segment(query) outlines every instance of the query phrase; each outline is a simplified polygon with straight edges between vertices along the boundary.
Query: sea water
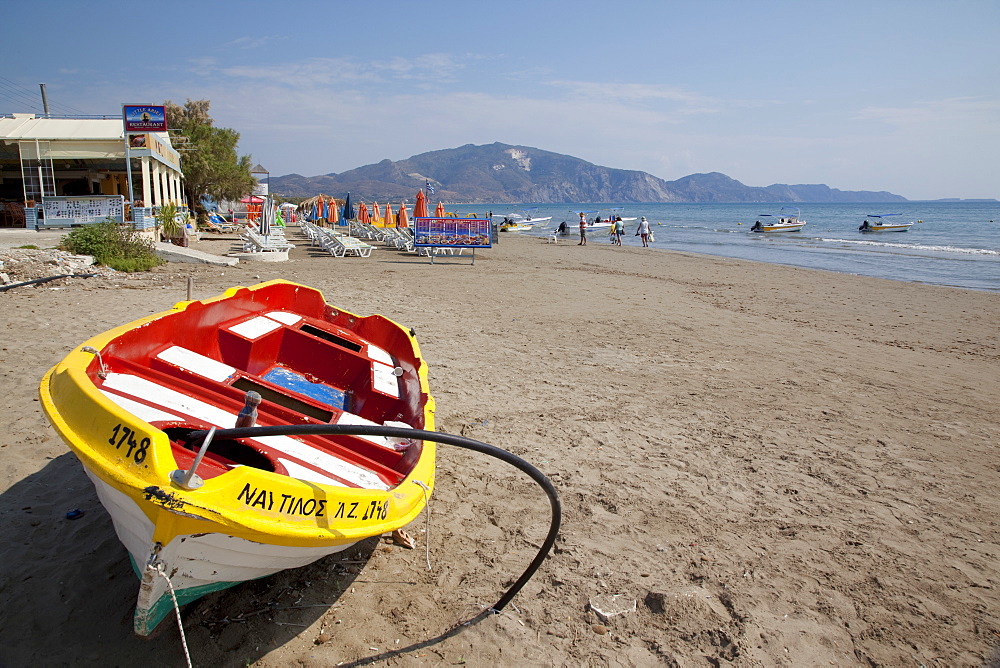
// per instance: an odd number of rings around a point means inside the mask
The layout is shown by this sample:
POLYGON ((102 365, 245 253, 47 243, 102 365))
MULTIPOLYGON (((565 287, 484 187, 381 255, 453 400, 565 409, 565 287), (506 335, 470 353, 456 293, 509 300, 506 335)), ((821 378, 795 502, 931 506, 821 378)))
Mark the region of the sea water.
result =
MULTIPOLYGON (((460 216, 530 212, 533 218, 553 216, 526 235, 546 236, 565 220, 571 232, 566 241, 578 239, 578 212, 585 212, 589 220, 614 214, 627 218, 647 217, 654 233, 653 247, 898 280, 1000 292, 1000 202, 911 202, 880 204, 797 204, 782 213, 780 204, 628 204, 454 205, 448 208, 460 216), (796 213, 807 223, 801 233, 754 233, 749 230, 761 214, 796 213), (888 220, 915 223, 906 232, 860 233, 858 228, 867 216, 893 214, 888 220)), ((590 228, 587 243, 609 243, 608 228, 590 228)), ((635 233, 638 220, 626 222, 625 245, 642 245, 635 233)))

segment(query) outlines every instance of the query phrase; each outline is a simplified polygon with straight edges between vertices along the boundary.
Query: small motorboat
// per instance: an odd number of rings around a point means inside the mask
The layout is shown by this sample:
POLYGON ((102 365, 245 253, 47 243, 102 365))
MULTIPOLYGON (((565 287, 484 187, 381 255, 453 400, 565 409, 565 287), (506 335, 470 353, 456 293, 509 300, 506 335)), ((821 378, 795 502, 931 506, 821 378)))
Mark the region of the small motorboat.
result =
POLYGON ((503 222, 499 226, 499 231, 504 232, 523 232, 532 230, 534 225, 531 223, 526 223, 512 220, 506 217, 503 222))
POLYGON ((868 214, 863 222, 858 229, 861 233, 878 232, 905 232, 915 223, 911 222, 896 222, 890 218, 894 216, 901 216, 900 212, 890 214, 868 214))
POLYGON ((759 215, 754 225, 750 228, 750 232, 765 233, 796 232, 800 231, 806 225, 806 221, 800 220, 800 212, 798 208, 790 207, 782 207, 778 215, 766 214, 759 215))
POLYGON ((318 290, 279 279, 247 287, 235 287, 214 298, 181 302, 171 309, 100 334, 78 346, 44 376, 40 389, 42 405, 52 424, 83 464, 141 581, 134 616, 134 632, 147 636, 173 607, 236 584, 314 562, 369 537, 400 529, 422 512, 435 483, 435 442, 379 435, 371 432, 434 431, 434 401, 428 390, 427 369, 412 331, 378 314, 363 318, 327 304, 318 290), (239 438, 240 430, 255 434, 239 438))

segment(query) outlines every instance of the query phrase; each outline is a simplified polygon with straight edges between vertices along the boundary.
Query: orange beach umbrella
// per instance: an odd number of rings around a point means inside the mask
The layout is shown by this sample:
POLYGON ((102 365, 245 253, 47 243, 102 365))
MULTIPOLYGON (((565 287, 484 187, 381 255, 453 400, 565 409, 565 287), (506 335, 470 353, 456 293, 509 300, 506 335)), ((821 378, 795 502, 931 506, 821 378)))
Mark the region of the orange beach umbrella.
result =
POLYGON ((370 213, 374 225, 381 226, 382 222, 382 214, 379 205, 377 201, 375 201, 372 206, 372 209, 370 213))
POLYGON ((444 217, 445 211, 443 203, 440 200, 435 210, 435 217, 444 217))
POLYGON ((361 202, 359 206, 358 213, 358 219, 361 223, 366 224, 370 224, 370 219, 369 212, 367 206, 364 202, 361 202))
POLYGON ((386 206, 385 215, 383 223, 384 227, 390 227, 394 225, 392 208, 390 203, 387 202, 386 206))
POLYGON ((420 189, 417 194, 413 212, 413 217, 428 217, 427 205, 426 198, 422 189, 420 189))
POLYGON ((397 218, 397 222, 396 226, 399 228, 404 228, 408 227, 408 216, 406 207, 404 202, 400 207, 399 212, 397 218))

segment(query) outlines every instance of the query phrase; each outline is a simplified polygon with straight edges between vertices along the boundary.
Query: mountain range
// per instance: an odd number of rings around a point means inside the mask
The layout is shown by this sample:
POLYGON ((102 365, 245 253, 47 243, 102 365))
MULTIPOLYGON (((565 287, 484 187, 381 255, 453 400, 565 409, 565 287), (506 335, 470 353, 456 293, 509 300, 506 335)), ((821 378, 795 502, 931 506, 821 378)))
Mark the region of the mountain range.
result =
POLYGON ((692 203, 877 202, 908 201, 904 197, 883 191, 843 191, 820 184, 749 186, 718 172, 691 175, 672 181, 666 181, 645 172, 604 167, 573 157, 530 147, 494 143, 487 145, 466 145, 456 148, 427 152, 399 161, 386 160, 344 172, 308 177, 297 174, 269 178, 269 192, 288 198, 307 198, 321 193, 343 198, 348 192, 360 200, 392 200, 413 198, 418 189, 431 185, 434 190, 429 199, 473 204, 496 203, 556 203, 589 202, 644 203, 688 202, 692 203))

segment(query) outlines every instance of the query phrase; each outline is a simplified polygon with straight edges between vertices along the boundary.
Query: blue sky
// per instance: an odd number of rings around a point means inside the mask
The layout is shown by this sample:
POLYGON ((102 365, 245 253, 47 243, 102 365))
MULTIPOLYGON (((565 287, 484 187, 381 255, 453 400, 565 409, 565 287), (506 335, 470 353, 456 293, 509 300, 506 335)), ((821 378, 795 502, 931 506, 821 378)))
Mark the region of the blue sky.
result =
POLYGON ((313 176, 466 144, 508 143, 571 155, 604 166, 645 171, 669 181, 696 172, 720 171, 748 185, 822 183, 844 190, 887 190, 912 199, 1000 197, 1000 2, 994 1, 689 1, 386 1, 101 3, 39 1, 4 4, 4 37, 0 45, 0 113, 42 110, 37 84, 46 83, 52 113, 120 114, 120 104, 209 99, 216 124, 241 132, 240 149, 277 176, 292 173, 313 176))

